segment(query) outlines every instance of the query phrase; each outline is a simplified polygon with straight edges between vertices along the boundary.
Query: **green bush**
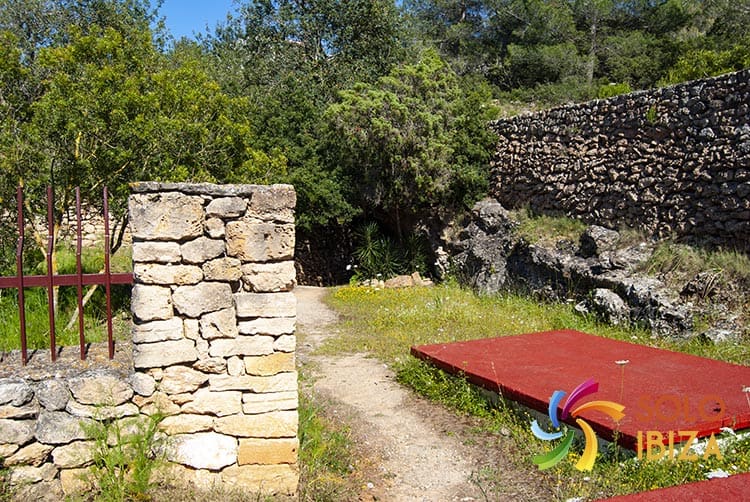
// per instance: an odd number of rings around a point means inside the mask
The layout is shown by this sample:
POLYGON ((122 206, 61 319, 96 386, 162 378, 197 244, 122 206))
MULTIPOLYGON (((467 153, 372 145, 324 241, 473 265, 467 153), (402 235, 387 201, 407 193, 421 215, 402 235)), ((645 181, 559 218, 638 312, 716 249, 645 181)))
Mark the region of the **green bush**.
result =
POLYGON ((612 83, 600 86, 597 93, 597 97, 600 99, 604 99, 615 96, 623 94, 631 93, 632 89, 630 85, 626 82, 624 83, 612 83))

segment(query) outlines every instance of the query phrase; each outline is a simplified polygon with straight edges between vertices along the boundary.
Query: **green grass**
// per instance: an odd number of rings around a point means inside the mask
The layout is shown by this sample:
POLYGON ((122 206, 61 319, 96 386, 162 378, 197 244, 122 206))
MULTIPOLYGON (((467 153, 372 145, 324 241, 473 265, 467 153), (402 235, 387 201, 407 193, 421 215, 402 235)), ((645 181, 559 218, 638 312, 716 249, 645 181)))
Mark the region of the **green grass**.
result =
MULTIPOLYGON (((535 470, 531 457, 544 452, 549 446, 533 437, 529 428, 530 418, 526 411, 509 402, 491 403, 484 393, 458 377, 447 374, 408 355, 411 345, 466 340, 564 328, 575 329, 607 337, 694 354, 750 366, 750 343, 746 341, 712 344, 696 339, 686 342, 651 338, 650 333, 639 329, 609 326, 575 313, 570 305, 541 303, 518 295, 480 296, 453 284, 429 288, 391 289, 376 291, 369 288, 350 286, 337 289, 327 301, 342 314, 343 320, 338 329, 339 335, 327 341, 320 350, 324 352, 370 352, 394 367, 400 381, 424 395, 453 409, 480 417, 488 430, 495 431, 503 429, 513 442, 509 460, 535 470)), ((729 447, 723 460, 713 458, 698 462, 629 462, 621 449, 615 448, 601 455, 592 472, 578 472, 573 466, 583 448, 576 444, 570 457, 542 474, 543 481, 558 500, 573 497, 595 498, 650 489, 703 479, 710 470, 721 468, 729 473, 750 471, 750 440, 746 439, 729 447)))
POLYGON ((526 241, 532 244, 553 244, 559 240, 564 239, 570 240, 577 243, 580 237, 587 225, 582 221, 563 216, 556 216, 540 215, 532 213, 528 208, 524 208, 511 212, 512 217, 520 223, 517 231, 519 236, 523 237, 526 241))

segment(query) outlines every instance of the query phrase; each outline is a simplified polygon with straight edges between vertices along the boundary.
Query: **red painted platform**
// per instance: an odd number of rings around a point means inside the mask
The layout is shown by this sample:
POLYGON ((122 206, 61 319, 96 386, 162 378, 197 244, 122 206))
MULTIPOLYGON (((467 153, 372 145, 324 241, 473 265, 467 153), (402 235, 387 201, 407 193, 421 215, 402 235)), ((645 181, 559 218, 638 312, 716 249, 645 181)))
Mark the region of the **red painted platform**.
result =
POLYGON ((671 502, 698 501, 702 502, 727 501, 742 501, 750 499, 750 473, 744 473, 728 477, 696 482, 633 494, 615 497, 606 500, 610 502, 671 502))
MULTIPOLYGON (((550 397, 555 390, 565 391, 569 395, 574 388, 591 377, 599 384, 598 391, 579 401, 608 400, 625 405, 625 416, 617 426, 608 415, 595 411, 586 411, 581 415, 601 437, 612 440, 615 427, 619 432, 619 442, 625 447, 636 449, 638 431, 661 431, 666 445, 668 431, 698 431, 698 437, 706 437, 726 426, 736 430, 750 427, 750 395, 742 390, 750 385, 750 367, 742 366, 655 348, 603 338, 571 330, 547 332, 470 341, 412 347, 412 354, 449 372, 465 374, 469 381, 546 414, 550 397), (627 364, 619 365, 614 361, 629 360, 627 364)), ((574 420, 569 417, 564 422, 574 425, 574 420)), ((562 413, 563 400, 558 407, 558 414, 562 413)))

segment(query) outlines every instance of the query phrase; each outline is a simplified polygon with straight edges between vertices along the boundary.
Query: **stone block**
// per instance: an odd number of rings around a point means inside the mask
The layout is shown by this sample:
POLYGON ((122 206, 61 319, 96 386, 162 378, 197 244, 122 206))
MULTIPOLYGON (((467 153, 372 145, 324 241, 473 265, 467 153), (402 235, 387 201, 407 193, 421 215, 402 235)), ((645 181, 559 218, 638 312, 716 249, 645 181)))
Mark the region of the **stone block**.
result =
POLYGON ((227 365, 226 360, 222 357, 211 357, 199 360, 193 364, 193 368, 194 368, 205 373, 218 374, 224 373, 227 369, 227 365))
POLYGON ((153 415, 157 413, 165 415, 173 415, 180 412, 180 407, 176 404, 165 394, 157 391, 148 397, 134 396, 133 403, 139 407, 142 414, 149 415, 153 415))
POLYGON ((294 223, 294 209, 296 205, 296 194, 292 185, 274 185, 272 186, 261 186, 252 195, 247 211, 247 216, 269 221, 274 221, 286 223, 294 223))
POLYGON ((11 470, 10 475, 10 485, 18 485, 38 483, 44 481, 50 481, 56 477, 58 470, 52 463, 47 463, 38 467, 32 466, 18 466, 11 470))
POLYGON ((215 339, 210 342, 209 355, 213 357, 246 356, 272 354, 273 350, 273 345, 274 341, 273 337, 257 335, 259 336, 239 336, 233 339, 215 339))
POLYGON ((286 373, 281 373, 271 376, 258 376, 244 375, 240 376, 218 375, 213 375, 209 377, 209 385, 212 390, 220 391, 223 390, 241 390, 247 392, 261 393, 272 392, 297 391, 297 372, 288 372, 286 373))
POLYGON ((207 216, 221 218, 235 218, 244 215, 247 208, 247 202, 243 199, 239 197, 224 197, 220 198, 217 198, 210 202, 206 209, 207 216))
POLYGON ((207 261, 223 255, 226 248, 224 240, 212 239, 205 237, 200 238, 187 242, 181 245, 182 262, 193 264, 202 264, 207 261))
POLYGON ((93 461, 94 450, 95 446, 94 442, 88 441, 76 441, 69 444, 56 447, 52 452, 53 463, 58 467, 64 469, 83 467, 90 465, 93 461))
POLYGON ((233 221, 226 224, 227 255, 238 258, 244 262, 259 262, 289 260, 294 257, 295 235, 294 225, 278 225, 270 223, 261 223, 246 221, 233 221))
POLYGON ((242 266, 242 279, 245 286, 246 290, 259 293, 268 292, 277 292, 290 291, 295 287, 296 281, 296 273, 293 261, 289 260, 290 261, 263 263, 250 263, 242 266))
POLYGON ((273 346, 275 351, 288 352, 294 352, 296 349, 296 335, 281 335, 274 340, 273 346))
POLYGON ((239 321, 238 326, 239 334, 250 335, 254 335, 258 334, 275 336, 294 333, 296 326, 296 317, 283 317, 281 318, 259 318, 251 320, 239 321))
POLYGON ((250 356, 244 358, 245 371, 248 375, 263 376, 269 376, 284 372, 290 372, 295 370, 295 356, 294 352, 275 352, 271 354, 262 356, 250 356))
POLYGON ((231 356, 227 361, 227 373, 231 376, 240 376, 244 374, 244 362, 240 357, 236 356, 231 356))
POLYGON ((36 385, 36 396, 40 405, 48 411, 59 411, 64 409, 71 395, 67 385, 63 380, 45 380, 36 385))
POLYGON ((140 321, 163 320, 169 319, 173 317, 173 309, 171 291, 168 287, 150 285, 136 284, 132 287, 131 300, 131 310, 135 318, 140 321))
POLYGON ((13 406, 21 406, 31 401, 34 395, 34 391, 30 385, 24 381, 19 379, 5 378, 0 379, 0 405, 9 404, 13 406))
POLYGON ((189 317, 197 318, 202 314, 232 307, 232 295, 231 286, 225 283, 211 282, 205 282, 192 286, 181 286, 176 289, 172 297, 177 311, 189 317))
POLYGON ((34 438, 34 430, 35 422, 32 420, 22 420, 0 419, 0 437, 4 443, 19 445, 23 445, 26 444, 34 438))
POLYGON ((68 496, 77 495, 92 491, 95 487, 94 479, 89 468, 75 468, 73 469, 64 469, 60 471, 60 480, 63 493, 68 496))
POLYGON ((225 237, 225 230, 224 223, 221 219, 217 218, 208 218, 205 223, 205 230, 209 237, 215 239, 219 239, 225 237))
POLYGON ((128 384, 118 377, 104 373, 101 371, 93 371, 87 373, 80 377, 75 377, 68 380, 68 385, 71 392, 75 399, 81 404, 100 405, 109 405, 114 406, 127 402, 133 395, 133 390, 128 384))
POLYGON ((273 465, 276 464, 292 464, 297 463, 299 443, 298 438, 264 439, 251 438, 239 440, 238 459, 238 465, 255 464, 273 465))
POLYGON ((19 449, 19 445, 15 444, 7 443, 0 443, 0 458, 7 458, 14 454, 19 449))
POLYGON ((274 438, 288 437, 289 438, 296 437, 297 433, 298 417, 297 411, 279 411, 254 415, 235 415, 223 417, 215 419, 214 428, 217 432, 237 437, 274 438))
POLYGON ((59 411, 53 412, 41 411, 36 423, 36 427, 34 435, 39 442, 54 445, 67 444, 75 440, 86 439, 86 434, 82 429, 81 424, 90 424, 92 420, 73 416, 65 412, 59 411))
POLYGON ((119 418, 138 415, 139 411, 138 407, 132 403, 125 403, 117 406, 99 405, 94 406, 81 404, 71 398, 66 405, 66 411, 72 415, 78 417, 93 418, 97 420, 108 420, 114 418, 119 418))
POLYGON ((211 391, 207 389, 200 389, 195 392, 193 400, 183 405, 182 408, 182 413, 208 414, 221 417, 242 413, 241 392, 237 391, 224 391, 226 392, 211 391))
POLYGON ((242 400, 243 404, 243 412, 246 414, 257 414, 277 411, 296 410, 298 407, 298 391, 288 391, 286 392, 280 392, 257 394, 249 393, 243 394, 242 400))
POLYGON ((185 366, 178 365, 165 368, 162 379, 159 384, 159 390, 167 394, 176 394, 192 392, 196 390, 204 383, 208 380, 208 375, 185 366))
POLYGON ((200 320, 200 333, 202 338, 209 340, 219 338, 236 338, 238 334, 237 318, 235 309, 233 307, 221 310, 203 315, 200 320))
POLYGON ((231 488, 240 488, 245 491, 268 495, 294 495, 297 491, 299 476, 298 468, 292 464, 279 464, 277 465, 253 465, 231 466, 221 471, 221 478, 224 485, 231 488))
POLYGON ((194 341, 187 339, 178 340, 144 344, 135 344, 133 350, 133 359, 135 368, 150 368, 165 367, 182 363, 192 363, 198 359, 198 353, 196 349, 194 341))
POLYGON ((238 447, 236 438, 212 432, 207 432, 173 437, 173 443, 167 450, 167 456, 168 460, 199 469, 219 470, 225 467, 236 463, 238 447))
POLYGON ((129 199, 129 223, 132 236, 136 240, 175 241, 202 236, 205 217, 203 206, 203 198, 199 196, 190 196, 175 192, 169 193, 143 193, 131 195, 129 199))
POLYGON ((237 312, 238 317, 245 318, 267 317, 271 318, 278 317, 296 317, 296 299, 293 293, 289 292, 282 292, 280 293, 238 293, 234 295, 237 312))
POLYGON ((20 449, 12 455, 4 459, 3 464, 5 466, 11 466, 24 465, 39 466, 45 461, 54 447, 36 442, 34 442, 20 449))
POLYGON ((142 396, 147 397, 153 394, 156 386, 154 378, 148 374, 135 372, 129 376, 128 381, 135 394, 142 396))
POLYGON ((238 281, 242 276, 242 271, 241 262, 238 258, 225 257, 223 258, 218 258, 207 262, 203 264, 202 269, 204 276, 206 280, 233 282, 234 281, 238 281))
POLYGON ((213 426, 213 417, 208 415, 190 414, 181 414, 164 418, 159 425, 160 429, 169 435, 188 434, 199 432, 210 431, 213 426))
POLYGON ((32 402, 22 406, 4 405, 0 406, 0 419, 18 419, 35 418, 40 410, 39 402, 32 402))
POLYGON ((132 259, 134 263, 179 263, 181 259, 180 246, 177 242, 134 242, 132 249, 132 259))
POLYGON ((161 264, 146 263, 137 263, 134 267, 134 281, 145 284, 168 285, 191 285, 196 284, 203 279, 203 273, 200 267, 193 265, 161 264))
POLYGON ((133 343, 150 343, 171 340, 177 340, 182 339, 184 335, 183 328, 183 322, 180 318, 175 317, 165 320, 158 320, 136 324, 134 322, 131 329, 133 343))

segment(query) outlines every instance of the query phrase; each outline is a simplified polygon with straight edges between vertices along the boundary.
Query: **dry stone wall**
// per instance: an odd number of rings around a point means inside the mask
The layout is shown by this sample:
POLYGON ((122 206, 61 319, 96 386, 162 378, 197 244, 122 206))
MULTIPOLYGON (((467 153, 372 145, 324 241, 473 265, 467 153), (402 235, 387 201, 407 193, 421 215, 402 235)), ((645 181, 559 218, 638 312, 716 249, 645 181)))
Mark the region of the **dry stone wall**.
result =
POLYGON ((22 497, 61 496, 86 488, 87 471, 93 460, 92 444, 84 425, 98 419, 121 419, 125 428, 158 412, 167 415, 159 425, 166 436, 164 451, 171 464, 169 476, 206 488, 216 484, 266 493, 295 494, 298 481, 298 394, 295 361, 296 302, 292 290, 295 285, 294 252, 294 189, 286 184, 274 186, 137 183, 129 200, 130 226, 133 237, 134 286, 132 296, 132 359, 122 362, 122 352, 107 368, 94 368, 67 356, 51 364, 43 354, 35 356, 27 368, 21 368, 17 357, 6 357, 0 372, 0 457, 11 470, 11 482, 22 489, 22 497))
POLYGON ((491 194, 506 207, 513 208, 528 205, 532 210, 543 213, 564 214, 611 228, 628 227, 642 229, 659 236, 674 236, 731 247, 750 249, 750 70, 664 88, 634 93, 497 121, 491 125, 500 138, 492 164, 491 194))

